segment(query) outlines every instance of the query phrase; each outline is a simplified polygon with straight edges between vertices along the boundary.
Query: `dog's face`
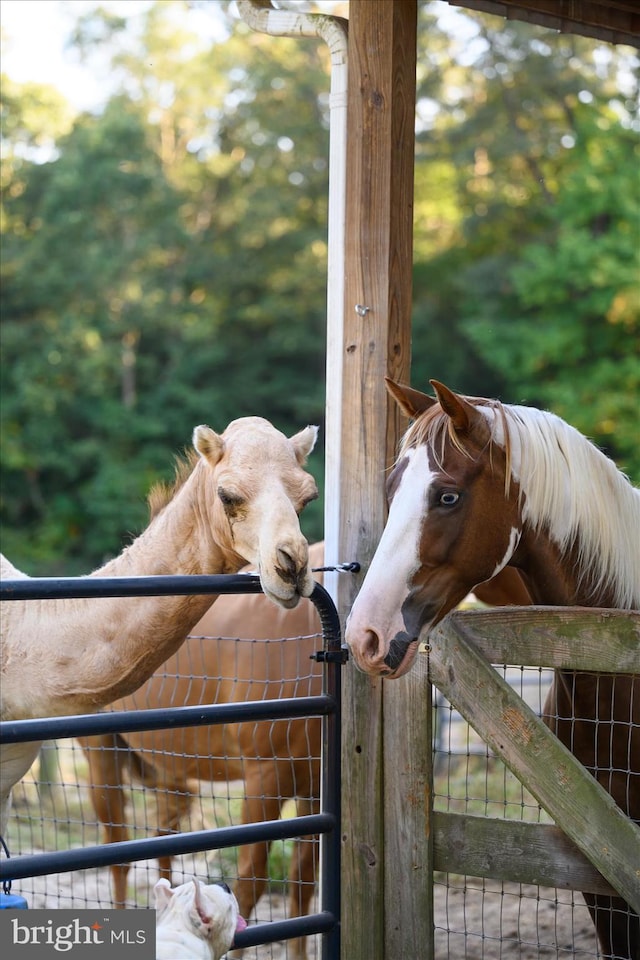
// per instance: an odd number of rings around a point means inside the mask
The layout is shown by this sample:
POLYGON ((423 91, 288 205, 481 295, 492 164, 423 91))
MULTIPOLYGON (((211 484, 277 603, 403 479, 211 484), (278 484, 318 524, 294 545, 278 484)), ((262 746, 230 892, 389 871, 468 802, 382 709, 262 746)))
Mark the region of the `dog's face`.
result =
POLYGON ((168 881, 162 878, 155 886, 157 942, 156 955, 158 960, 217 960, 231 948, 236 931, 246 928, 246 922, 240 916, 236 899, 226 885, 215 884, 207 885, 195 879, 172 889, 168 881))

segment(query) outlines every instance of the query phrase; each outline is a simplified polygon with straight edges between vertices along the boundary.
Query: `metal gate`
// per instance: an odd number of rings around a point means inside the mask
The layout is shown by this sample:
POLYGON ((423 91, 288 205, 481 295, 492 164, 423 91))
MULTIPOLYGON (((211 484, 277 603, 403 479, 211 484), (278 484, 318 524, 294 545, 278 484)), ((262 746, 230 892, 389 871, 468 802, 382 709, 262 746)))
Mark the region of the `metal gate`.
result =
MULTIPOLYGON (((10 743, 69 738, 77 736, 187 727, 201 725, 317 717, 322 717, 321 802, 320 813, 272 821, 119 842, 73 850, 13 857, 0 864, 0 877, 3 883, 25 878, 200 851, 215 850, 250 843, 294 838, 314 834, 320 834, 319 913, 251 926, 236 935, 235 946, 241 948, 320 933, 322 960, 333 960, 340 956, 340 738, 341 668, 348 656, 341 642, 339 617, 330 596, 323 586, 316 584, 311 598, 322 624, 323 646, 313 657, 324 665, 322 695, 277 700, 157 709, 4 722, 0 724, 0 743, 10 743)), ((178 577, 165 576, 122 578, 34 578, 2 582, 0 598, 5 600, 262 593, 258 576, 241 574, 233 575, 178 577)))

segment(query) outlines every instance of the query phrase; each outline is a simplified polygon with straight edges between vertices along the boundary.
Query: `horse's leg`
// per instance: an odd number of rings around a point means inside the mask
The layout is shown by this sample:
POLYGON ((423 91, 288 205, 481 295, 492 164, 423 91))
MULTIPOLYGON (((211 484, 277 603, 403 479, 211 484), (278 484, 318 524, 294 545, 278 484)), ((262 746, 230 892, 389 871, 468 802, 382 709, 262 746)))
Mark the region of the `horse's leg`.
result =
MULTIPOLYGON (((157 836, 171 835, 178 831, 182 820, 189 812, 192 799, 186 780, 175 783, 158 782, 159 774, 148 764, 144 766, 143 781, 144 786, 153 789, 155 793, 157 809, 157 836)), ((172 859, 170 855, 158 857, 159 878, 164 878, 171 882, 172 866, 172 859)))
MULTIPOLYGON (((125 821, 125 799, 122 770, 126 754, 117 748, 125 743, 116 734, 106 734, 95 737, 81 737, 77 738, 85 754, 88 765, 88 782, 90 786, 90 798, 98 820, 102 824, 105 843, 128 840, 129 836, 125 821)), ((114 906, 121 909, 125 907, 128 875, 130 866, 124 863, 111 866, 112 892, 114 906)))
MULTIPOLYGON (((278 819, 285 798, 278 795, 280 787, 276 761, 246 761, 247 777, 245 781, 245 796, 242 809, 242 823, 258 823, 278 819)), ((252 844, 245 844, 239 848, 238 875, 234 891, 239 905, 240 913, 247 921, 264 890, 268 879, 268 866, 269 842, 259 842, 252 844)))
MULTIPOLYGON (((319 850, 318 835, 308 835, 297 839, 292 854, 289 875, 289 917, 307 916, 310 911, 310 904, 315 888, 319 850)), ((319 813, 320 799, 306 799, 297 799, 297 815, 301 816, 319 813)), ((296 960, 307 960, 306 937, 290 940, 290 956, 296 960)))
MULTIPOLYGON (((581 761, 587 766, 593 765, 591 772, 629 818, 640 822, 640 791, 633 784, 640 774, 640 684, 630 676, 601 676, 596 679, 578 676, 575 682, 575 694, 582 704, 587 703, 587 711, 589 732, 589 743, 593 745, 593 758, 590 754, 581 761), (590 709, 592 699, 594 710, 590 709)), ((640 960, 640 918, 623 898, 584 894, 604 955, 627 960, 640 960)), ((577 743, 583 743, 588 737, 582 736, 577 743)), ((580 746, 575 754, 580 758, 580 746)))

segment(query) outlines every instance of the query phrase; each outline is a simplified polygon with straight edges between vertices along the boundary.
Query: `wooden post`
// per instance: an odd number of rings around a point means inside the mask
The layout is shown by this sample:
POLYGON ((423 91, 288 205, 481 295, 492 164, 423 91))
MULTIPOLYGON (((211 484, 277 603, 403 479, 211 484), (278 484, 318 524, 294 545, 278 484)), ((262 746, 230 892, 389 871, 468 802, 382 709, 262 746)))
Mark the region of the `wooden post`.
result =
MULTIPOLYGON (((386 517, 385 474, 395 455, 401 423, 384 389, 384 375, 409 381, 412 250, 417 0, 350 0, 346 213, 345 305, 343 328, 340 485, 339 557, 360 560, 364 573, 379 541, 386 517)), ((384 828, 384 779, 396 774, 386 769, 383 754, 383 683, 359 674, 351 663, 345 670, 343 685, 343 960, 392 960, 415 953, 386 953, 385 931, 393 920, 385 914, 385 845, 390 842, 384 828)), ((401 686, 384 694, 385 721, 405 740, 406 705, 400 703, 401 686), (396 706, 402 710, 402 722, 395 723, 396 706)), ((338 584, 338 605, 344 621, 362 580, 343 577, 338 584)), ((404 803, 402 809, 387 812, 395 821, 407 814, 404 803)))

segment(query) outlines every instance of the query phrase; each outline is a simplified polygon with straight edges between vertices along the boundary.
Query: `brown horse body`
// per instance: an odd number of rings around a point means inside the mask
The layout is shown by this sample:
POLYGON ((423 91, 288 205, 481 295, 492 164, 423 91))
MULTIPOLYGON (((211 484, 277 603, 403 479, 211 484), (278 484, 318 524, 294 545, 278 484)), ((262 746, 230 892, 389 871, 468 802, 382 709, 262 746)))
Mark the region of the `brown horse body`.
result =
MULTIPOLYGON (((91 798, 108 842, 127 839, 124 785, 127 773, 156 791, 159 835, 175 832, 188 813, 192 797, 191 779, 206 782, 244 780, 243 824, 278 819, 286 800, 297 799, 299 812, 317 812, 319 802, 321 720, 312 718, 277 722, 266 721, 164 730, 80 739, 89 763, 91 798)), ((309 658, 321 645, 321 624, 314 605, 305 599, 293 610, 283 611, 260 595, 220 596, 180 648, 138 691, 114 704, 114 709, 127 710, 319 695, 322 688, 321 667, 309 658), (241 635, 252 640, 234 639, 241 635)), ((249 917, 266 885, 268 844, 263 842, 240 847, 236 893, 242 917, 249 917)), ((309 837, 296 844, 290 867, 289 916, 307 915, 314 888, 317 864, 317 845, 309 837)), ((113 896, 117 906, 125 905, 128 865, 112 866, 113 896)), ((323 561, 323 543, 309 547, 310 565, 320 566, 323 561)), ((171 880, 171 857, 159 859, 160 876, 171 880)), ((293 942, 299 956, 305 956, 304 943, 293 942)))
MULTIPOLYGON (((601 452, 561 419, 533 408, 512 407, 488 400, 461 397, 432 380, 437 399, 391 382, 387 386, 404 413, 413 419, 388 482, 390 517, 348 621, 346 637, 359 668, 376 676, 398 677, 411 668, 421 631, 436 625, 475 584, 511 567, 518 573, 535 604, 633 609, 640 608, 640 494, 601 452)), ((629 818, 640 823, 640 679, 558 671, 543 712, 548 725, 611 795, 629 818)), ((635 960, 640 956, 640 921, 625 900, 585 894, 604 955, 635 960)))

